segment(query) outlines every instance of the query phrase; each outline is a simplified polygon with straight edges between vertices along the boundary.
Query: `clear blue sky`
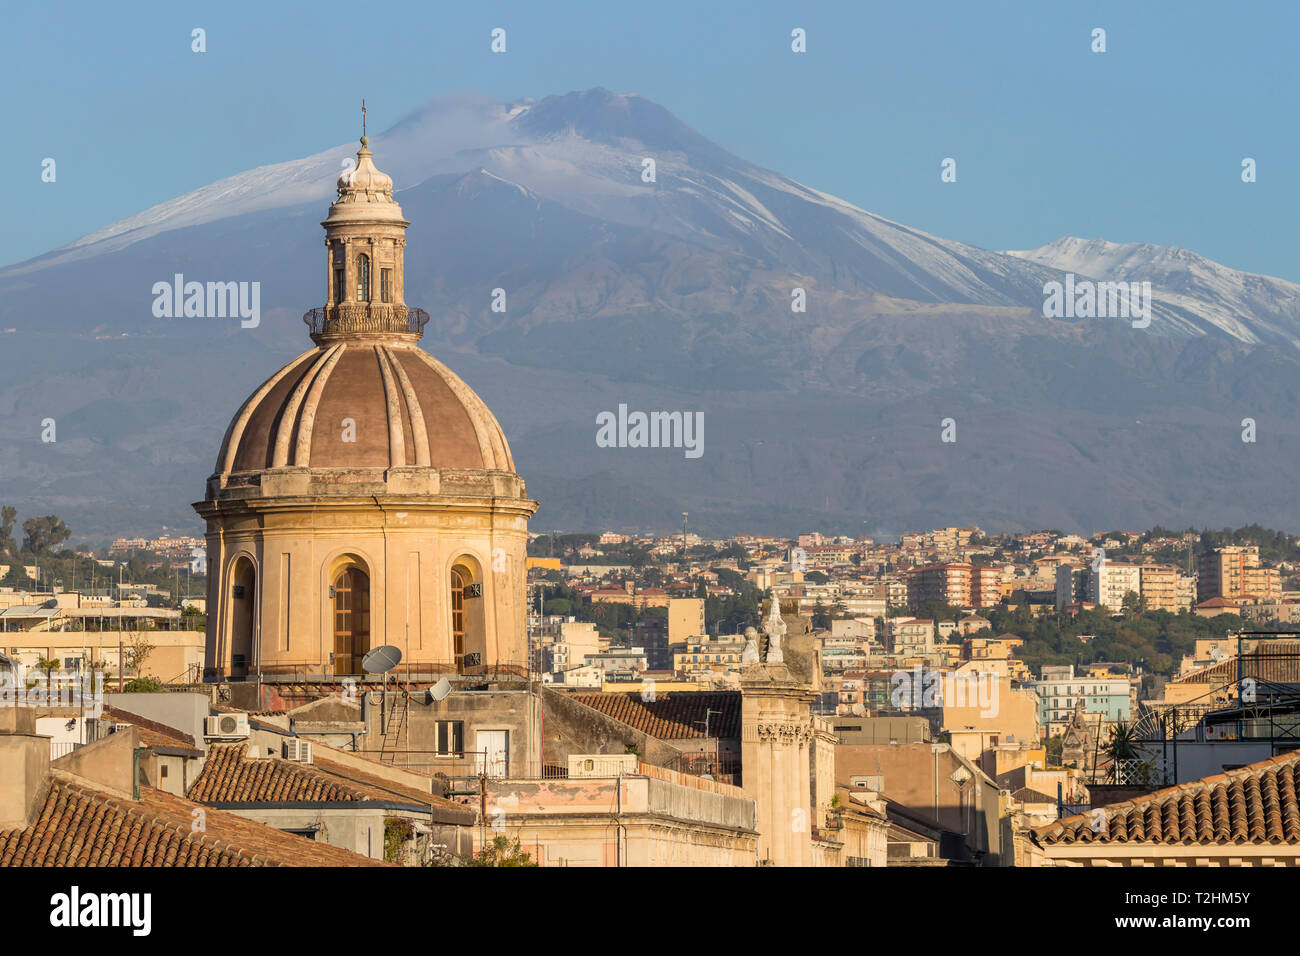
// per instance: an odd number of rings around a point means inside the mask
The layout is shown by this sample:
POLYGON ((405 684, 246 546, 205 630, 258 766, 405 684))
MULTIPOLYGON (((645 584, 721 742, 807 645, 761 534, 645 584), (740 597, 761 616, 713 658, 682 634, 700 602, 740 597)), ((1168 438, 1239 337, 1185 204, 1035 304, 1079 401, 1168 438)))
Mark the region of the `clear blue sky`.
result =
POLYGON ((28 258, 161 201, 244 169, 306 155, 356 136, 358 99, 365 95, 376 131, 434 95, 474 89, 507 100, 596 87, 643 94, 736 154, 908 225, 987 248, 1030 248, 1065 234, 1185 246, 1230 266, 1300 280, 1300 69, 1300 4, 1287 0, 1247 4, 1184 2, 1054 2, 742 3, 451 3, 447 2, 173 3, 13 4, 0 35, 9 144, 0 157, 10 214, 0 237, 0 264, 28 258), (1239 166, 1244 155, 1257 159, 1259 182, 1243 185, 1239 166), (57 160, 58 183, 41 183, 40 162, 47 155, 57 160), (939 162, 957 158, 958 183, 940 184, 939 162), (508 53, 489 53, 489 32, 507 29, 508 53), (807 29, 808 53, 789 52, 793 27, 807 29), (207 53, 190 53, 191 28, 207 29, 207 53), (1106 28, 1108 53, 1089 52, 1093 27, 1106 28))

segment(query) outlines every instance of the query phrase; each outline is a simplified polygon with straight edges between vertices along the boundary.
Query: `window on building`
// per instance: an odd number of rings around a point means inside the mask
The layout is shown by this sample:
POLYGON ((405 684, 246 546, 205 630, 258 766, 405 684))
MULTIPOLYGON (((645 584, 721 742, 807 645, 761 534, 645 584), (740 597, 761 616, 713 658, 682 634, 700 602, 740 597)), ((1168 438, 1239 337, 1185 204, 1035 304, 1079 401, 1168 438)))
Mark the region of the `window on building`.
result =
POLYGON ((371 287, 370 260, 367 255, 361 254, 358 259, 357 301, 367 302, 371 301, 371 287))
POLYGON ((460 756, 464 750, 463 721, 437 721, 436 726, 436 747, 438 756, 460 756))
POLYGON ((391 270, 384 267, 381 271, 381 302, 386 303, 390 302, 391 278, 391 270))
POLYGON ((458 571, 452 570, 450 575, 451 589, 453 650, 457 673, 462 672, 463 668, 465 636, 464 583, 462 576, 458 571))
POLYGON ((335 303, 342 303, 345 299, 345 282, 344 277, 345 273, 343 268, 336 268, 334 271, 334 299, 335 303))

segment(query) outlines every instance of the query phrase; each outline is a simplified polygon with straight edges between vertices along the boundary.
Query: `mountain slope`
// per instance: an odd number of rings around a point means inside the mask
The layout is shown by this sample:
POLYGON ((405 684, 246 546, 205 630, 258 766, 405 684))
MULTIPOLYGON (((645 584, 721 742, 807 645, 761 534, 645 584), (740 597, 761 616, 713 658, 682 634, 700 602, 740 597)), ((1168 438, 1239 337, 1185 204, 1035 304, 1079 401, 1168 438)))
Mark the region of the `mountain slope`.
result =
MULTIPOLYGON (((894 529, 955 521, 1010 528, 1267 522, 1300 528, 1300 509, 1282 478, 1299 466, 1296 414, 1299 365, 1290 284, 1148 251, 1135 258, 1069 245, 1014 254, 985 251, 894 223, 733 156, 644 98, 596 90, 501 105, 467 97, 430 102, 373 140, 377 163, 393 176, 408 220, 406 299, 431 313, 423 345, 459 371, 499 416, 532 494, 542 502, 536 527, 674 526, 685 509, 700 530, 894 529), (1160 304, 1149 330, 1110 320, 1055 321, 1042 318, 1043 285, 1070 272, 1106 279, 1151 279, 1160 304), (632 409, 700 410, 705 414, 705 456, 687 460, 680 450, 598 449, 595 416, 625 403, 632 409), (957 444, 939 442, 941 418, 957 419, 957 444), (1242 418, 1259 422, 1259 442, 1241 443, 1242 418), (807 311, 792 312, 792 288, 807 290, 807 311), (655 159, 655 183, 642 181, 643 159, 655 159), (506 311, 492 311, 493 289, 506 291, 506 311)), ((200 495, 228 420, 255 385, 308 344, 300 316, 323 299, 320 222, 349 145, 258 169, 170 201, 0 275, 0 498, 27 513, 57 511, 80 532, 102 534, 194 522, 188 503, 200 495), (261 325, 247 330, 234 320, 154 318, 151 287, 179 272, 188 279, 261 282, 261 325), (43 418, 58 420, 58 443, 39 442, 43 418)))
POLYGON ((1300 348, 1300 285, 1280 279, 1233 270, 1184 249, 1143 243, 1120 244, 1106 241, 1064 237, 1036 249, 1006 253, 1059 270, 1112 281, 1151 281, 1153 297, 1171 311, 1199 324, 1203 331, 1219 330, 1240 341, 1253 344, 1264 343, 1300 348))

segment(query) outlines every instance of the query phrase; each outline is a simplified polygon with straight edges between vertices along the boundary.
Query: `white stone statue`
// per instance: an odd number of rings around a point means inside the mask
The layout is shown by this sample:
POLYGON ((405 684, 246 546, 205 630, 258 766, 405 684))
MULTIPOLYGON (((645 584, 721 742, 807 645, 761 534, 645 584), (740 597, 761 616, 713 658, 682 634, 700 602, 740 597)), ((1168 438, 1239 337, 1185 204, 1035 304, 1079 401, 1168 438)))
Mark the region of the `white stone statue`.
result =
POLYGON ((783 663, 783 652, 781 646, 781 642, 786 632, 787 627, 781 615, 779 599, 774 596, 772 599, 770 613, 765 622, 765 631, 768 636, 768 644, 767 663, 783 663))
POLYGON ((760 662, 760 656, 758 648, 758 632, 754 627, 750 626, 745 629, 744 634, 746 640, 746 644, 742 653, 741 663, 742 667, 748 667, 760 662))

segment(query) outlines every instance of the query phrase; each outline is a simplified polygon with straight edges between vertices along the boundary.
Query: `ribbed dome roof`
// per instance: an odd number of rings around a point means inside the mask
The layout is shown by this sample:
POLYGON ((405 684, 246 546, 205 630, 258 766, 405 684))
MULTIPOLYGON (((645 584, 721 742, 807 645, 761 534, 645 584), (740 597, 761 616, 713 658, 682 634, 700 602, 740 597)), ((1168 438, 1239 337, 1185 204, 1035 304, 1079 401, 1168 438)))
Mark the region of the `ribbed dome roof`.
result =
POLYGON ((385 469, 403 466, 514 472, 514 464, 504 434, 486 404, 446 366, 414 345, 381 341, 350 341, 326 345, 303 354, 276 373, 249 398, 228 429, 215 469, 220 475, 292 466, 319 469, 385 469))

